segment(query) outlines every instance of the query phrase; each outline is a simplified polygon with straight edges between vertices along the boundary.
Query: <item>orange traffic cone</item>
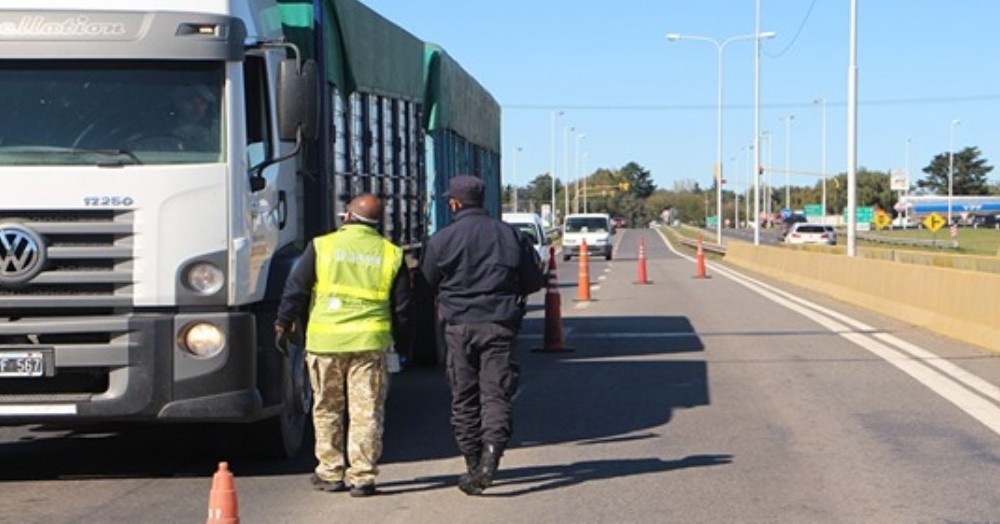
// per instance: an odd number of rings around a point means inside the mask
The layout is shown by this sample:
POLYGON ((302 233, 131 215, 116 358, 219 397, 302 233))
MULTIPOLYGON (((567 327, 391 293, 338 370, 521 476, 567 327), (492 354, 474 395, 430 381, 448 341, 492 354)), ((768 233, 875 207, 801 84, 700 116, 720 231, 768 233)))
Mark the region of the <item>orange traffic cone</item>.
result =
POLYGON ((577 301, 591 301, 589 274, 589 253, 585 238, 581 242, 578 269, 578 288, 577 301))
POLYGON ((220 462, 217 472, 214 474, 209 499, 207 524, 225 523, 230 524, 239 524, 240 520, 238 514, 238 502, 232 473, 228 470, 228 462, 220 462))
POLYGON ((699 234, 697 245, 696 264, 696 274, 695 278, 707 278, 706 271, 705 256, 702 243, 702 238, 699 234))
POLYGON ((644 243, 644 237, 640 237, 639 242, 638 269, 638 278, 636 284, 651 284, 652 282, 647 280, 646 263, 646 255, 644 243))
POLYGON ((533 348, 533 352, 563 352, 573 350, 563 345, 563 331, 561 315, 561 301, 558 289, 558 279, 556 274, 555 247, 550 247, 549 269, 545 300, 545 326, 543 347, 539 348, 533 348))

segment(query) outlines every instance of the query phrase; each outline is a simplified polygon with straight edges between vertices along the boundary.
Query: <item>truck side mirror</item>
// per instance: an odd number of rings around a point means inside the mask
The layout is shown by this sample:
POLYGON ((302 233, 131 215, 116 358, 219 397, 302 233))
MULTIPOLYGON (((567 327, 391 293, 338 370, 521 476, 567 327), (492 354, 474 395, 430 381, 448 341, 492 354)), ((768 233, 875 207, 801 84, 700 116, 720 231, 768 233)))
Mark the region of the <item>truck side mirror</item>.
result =
POLYGON ((280 140, 297 141, 299 129, 304 139, 309 140, 315 139, 318 133, 319 121, 318 105, 319 77, 317 63, 312 60, 306 60, 301 63, 296 59, 283 59, 279 65, 278 96, 278 115, 280 140))

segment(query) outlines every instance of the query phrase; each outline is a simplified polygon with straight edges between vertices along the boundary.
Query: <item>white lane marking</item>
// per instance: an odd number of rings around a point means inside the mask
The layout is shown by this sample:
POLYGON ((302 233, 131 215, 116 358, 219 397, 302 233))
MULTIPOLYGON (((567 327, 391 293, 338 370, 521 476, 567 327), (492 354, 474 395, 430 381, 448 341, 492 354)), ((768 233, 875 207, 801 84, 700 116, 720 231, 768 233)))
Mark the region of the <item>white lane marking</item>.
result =
MULTIPOLYGON (((750 277, 732 269, 710 264, 714 271, 776 303, 805 316, 893 365, 953 404, 1000 436, 1000 408, 986 399, 1000 402, 1000 388, 920 347, 889 334, 877 333, 875 328, 848 316, 802 298, 750 277)), ((677 251, 662 233, 658 232, 668 248, 677 255, 692 261, 695 259, 677 251)))

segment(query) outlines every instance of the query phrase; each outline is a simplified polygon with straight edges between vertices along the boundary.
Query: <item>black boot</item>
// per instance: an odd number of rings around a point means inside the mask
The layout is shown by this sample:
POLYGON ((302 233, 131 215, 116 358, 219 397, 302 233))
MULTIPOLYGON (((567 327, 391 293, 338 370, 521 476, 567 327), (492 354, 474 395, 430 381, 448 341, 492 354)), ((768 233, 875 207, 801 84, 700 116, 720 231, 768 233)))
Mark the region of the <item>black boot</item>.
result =
POLYGON ((503 444, 487 443, 484 447, 480 459, 476 479, 481 489, 485 489, 491 485, 498 468, 500 460, 504 450, 503 444))
POLYGON ((467 467, 467 472, 462 474, 459 478, 458 486, 460 490, 469 495, 478 495, 482 493, 482 488, 481 488, 477 477, 480 460, 480 453, 468 454, 463 456, 467 467))

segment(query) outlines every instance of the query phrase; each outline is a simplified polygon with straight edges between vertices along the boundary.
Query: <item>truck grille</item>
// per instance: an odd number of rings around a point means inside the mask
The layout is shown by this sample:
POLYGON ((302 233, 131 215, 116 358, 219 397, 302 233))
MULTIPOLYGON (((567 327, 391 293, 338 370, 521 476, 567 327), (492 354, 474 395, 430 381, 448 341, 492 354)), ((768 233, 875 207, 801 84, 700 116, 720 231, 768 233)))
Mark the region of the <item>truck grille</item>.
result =
POLYGON ((34 211, 4 210, 0 213, 0 224, 23 226, 38 234, 42 240, 45 262, 43 268, 27 282, 17 285, 0 283, 0 317, 15 309, 89 308, 126 307, 132 304, 133 282, 133 212, 113 210, 75 211, 34 211))

